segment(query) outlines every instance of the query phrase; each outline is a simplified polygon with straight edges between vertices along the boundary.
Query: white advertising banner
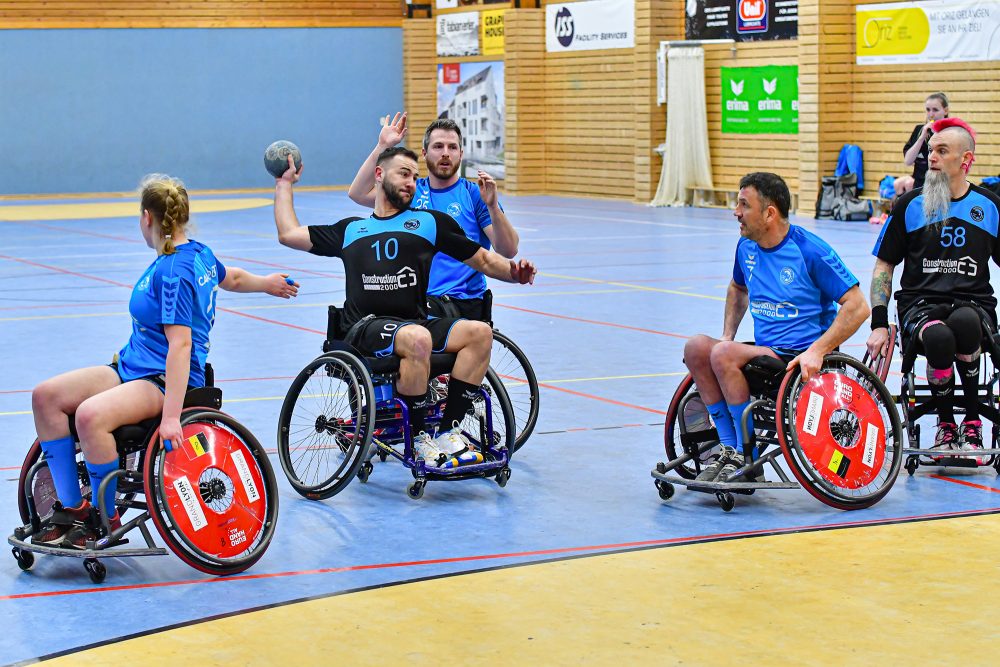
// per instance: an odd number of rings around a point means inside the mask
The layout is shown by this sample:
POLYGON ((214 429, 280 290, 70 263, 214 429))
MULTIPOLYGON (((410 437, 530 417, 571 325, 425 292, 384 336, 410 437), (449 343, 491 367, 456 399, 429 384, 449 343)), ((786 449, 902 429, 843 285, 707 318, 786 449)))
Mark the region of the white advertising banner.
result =
POLYGON ((863 5, 856 6, 856 62, 860 65, 1000 60, 1000 3, 995 0, 932 0, 923 2, 903 2, 863 5))
POLYGON ((438 57, 457 56, 468 56, 479 55, 479 12, 463 12, 459 13, 444 14, 437 16, 437 53, 438 57))
POLYGON ((454 8, 458 8, 458 0, 436 0, 436 7, 439 9, 454 8))
POLYGON ((591 1, 560 4, 550 4, 546 6, 546 51, 553 52, 605 49, 634 48, 635 44, 635 0, 589 0, 591 1))

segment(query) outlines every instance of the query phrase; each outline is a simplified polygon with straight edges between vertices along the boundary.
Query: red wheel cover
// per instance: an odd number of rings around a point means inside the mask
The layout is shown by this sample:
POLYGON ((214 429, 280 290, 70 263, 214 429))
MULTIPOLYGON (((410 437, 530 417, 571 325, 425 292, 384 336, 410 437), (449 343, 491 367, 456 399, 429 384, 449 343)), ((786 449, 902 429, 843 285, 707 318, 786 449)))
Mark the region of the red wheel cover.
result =
POLYGON ((267 511, 263 476, 250 448, 230 431, 204 422, 196 422, 183 427, 185 439, 179 447, 164 453, 162 482, 164 503, 179 532, 202 551, 220 558, 235 558, 252 546, 263 529, 267 511))
POLYGON ((863 487, 871 483, 884 463, 886 444, 886 427, 876 401, 863 387, 850 377, 838 372, 827 372, 803 384, 796 403, 796 432, 801 449, 815 470, 830 484, 847 489, 863 487))

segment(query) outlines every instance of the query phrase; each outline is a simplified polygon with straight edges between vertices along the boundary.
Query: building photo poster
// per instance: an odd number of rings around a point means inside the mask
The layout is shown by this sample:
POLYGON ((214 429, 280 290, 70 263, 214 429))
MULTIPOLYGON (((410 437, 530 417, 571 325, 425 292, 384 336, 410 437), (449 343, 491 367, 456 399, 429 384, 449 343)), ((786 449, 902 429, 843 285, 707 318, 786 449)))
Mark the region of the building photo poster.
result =
POLYGON ((438 65, 438 117, 453 119, 462 130, 464 157, 463 169, 466 177, 475 178, 477 169, 482 169, 497 179, 505 178, 504 156, 505 146, 504 128, 505 112, 504 81, 504 61, 499 61, 466 63, 447 63, 438 65))

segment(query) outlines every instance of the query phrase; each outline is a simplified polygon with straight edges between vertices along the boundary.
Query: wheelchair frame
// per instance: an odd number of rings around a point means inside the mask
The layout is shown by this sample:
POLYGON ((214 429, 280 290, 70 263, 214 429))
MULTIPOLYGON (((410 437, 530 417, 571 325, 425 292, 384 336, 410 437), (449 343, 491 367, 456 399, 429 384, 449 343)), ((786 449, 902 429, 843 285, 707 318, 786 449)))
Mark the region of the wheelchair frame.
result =
MULTIPOLYGON (((164 467, 182 455, 182 444, 175 444, 167 451, 160 447, 158 436, 159 418, 149 419, 137 424, 120 427, 114 433, 119 452, 120 468, 104 478, 95 497, 92 489, 84 489, 84 497, 95 498, 104 534, 96 540, 88 541, 84 550, 31 543, 30 538, 42 528, 42 512, 38 512, 35 484, 47 464, 37 439, 27 453, 19 478, 19 511, 22 523, 7 540, 19 567, 26 571, 34 565, 34 553, 83 559, 83 565, 94 584, 104 582, 108 570, 99 558, 167 555, 171 551, 190 566, 205 573, 222 576, 244 571, 260 559, 269 545, 275 529, 278 507, 278 491, 276 481, 265 452, 251 432, 221 410, 222 390, 210 386, 188 391, 181 417, 182 428, 208 423, 240 441, 247 451, 236 450, 242 463, 228 473, 215 466, 214 442, 195 434, 189 437, 205 443, 201 456, 209 452, 213 479, 206 482, 199 479, 193 500, 200 503, 202 515, 225 516, 208 503, 220 501, 219 493, 237 495, 234 471, 243 477, 243 488, 248 489, 246 476, 251 476, 254 491, 264 503, 259 531, 251 538, 241 535, 251 549, 234 557, 222 557, 204 550, 186 534, 172 508, 164 478, 164 467), (118 478, 116 509, 123 520, 119 528, 112 530, 103 500, 106 487, 114 476, 118 478), (140 530, 143 546, 123 547, 130 542, 125 536, 136 529, 140 530), (157 546, 147 525, 150 520, 168 548, 157 546), (136 516, 125 521, 125 512, 138 511, 136 516), (251 465, 246 459, 249 453, 256 465, 251 465), (227 475, 232 488, 224 482, 227 475)), ((84 476, 82 453, 77 449, 77 464, 84 476)), ((71 434, 79 441, 71 416, 71 434)), ((235 459, 234 450, 226 449, 226 457, 235 459)), ((225 523, 234 523, 231 516, 225 523)), ((206 379, 211 382, 210 370, 206 379)))
MULTIPOLYGON (((915 340, 910 350, 906 349, 902 325, 890 331, 892 344, 898 344, 902 358, 900 395, 898 399, 908 437, 907 446, 904 450, 906 457, 905 468, 911 477, 920 466, 973 468, 991 466, 1000 474, 1000 357, 1000 335, 990 329, 988 323, 992 320, 978 304, 967 302, 955 302, 954 307, 972 306, 979 315, 983 331, 983 351, 980 362, 980 382, 977 395, 980 413, 991 422, 990 447, 976 450, 952 450, 944 456, 932 454, 920 445, 920 417, 935 413, 936 405, 928 382, 918 383, 914 367, 918 353, 915 340), (974 459, 985 456, 987 460, 981 464, 974 459)), ((960 382, 956 382, 950 399, 956 416, 965 414, 964 400, 965 392, 960 382)), ((922 323, 918 312, 912 328, 917 329, 922 323)))
MULTIPOLYGON (((365 484, 374 470, 372 460, 377 454, 382 462, 391 457, 401 462, 413 475, 415 481, 406 489, 409 497, 419 500, 428 481, 453 481, 472 478, 493 477, 500 487, 504 487, 512 474, 509 465, 514 448, 515 434, 513 411, 504 385, 490 368, 479 390, 481 401, 474 405, 477 434, 463 429, 463 434, 477 445, 485 460, 479 463, 450 468, 430 466, 415 454, 409 420, 409 407, 395 395, 393 384, 398 374, 399 357, 366 357, 346 342, 339 308, 330 305, 328 338, 324 345, 324 354, 311 361, 297 376, 288 390, 279 416, 278 447, 282 468, 296 492, 311 500, 328 499, 341 491, 356 477, 365 484), (345 458, 332 474, 325 474, 313 482, 303 480, 301 472, 296 470, 296 448, 289 442, 294 433, 310 430, 291 424, 296 404, 304 386, 318 371, 331 378, 337 372, 352 405, 340 409, 340 416, 333 415, 333 406, 327 406, 312 424, 313 432, 304 437, 332 436, 335 444, 308 445, 305 449, 327 450, 338 446, 345 458), (504 430, 499 434, 494 427, 497 416, 503 418, 504 430)), ((429 385, 433 385, 438 376, 451 371, 455 354, 432 354, 429 385)), ((425 419, 429 428, 438 424, 443 416, 442 402, 447 399, 436 392, 425 419)))
MULTIPOLYGON (((847 460, 844 475, 851 462, 843 453, 860 444, 862 424, 856 413, 873 407, 854 400, 852 387, 866 382, 870 387, 863 387, 872 403, 877 403, 871 392, 878 393, 886 414, 878 420, 865 421, 867 439, 875 421, 880 421, 884 434, 886 425, 892 429, 893 443, 899 443, 901 427, 892 397, 878 376, 866 365, 847 355, 834 353, 826 356, 823 368, 814 380, 804 384, 797 368, 787 372, 782 362, 771 357, 758 357, 743 368, 751 385, 752 401, 743 414, 740 425, 743 432, 743 455, 746 463, 723 482, 695 480, 718 442, 718 434, 714 427, 691 431, 684 416, 685 410, 692 401, 700 399, 690 375, 685 376, 673 397, 665 420, 664 435, 668 462, 659 462, 651 474, 661 499, 668 500, 674 495, 674 485, 682 485, 694 491, 713 493, 724 511, 729 512, 735 507, 735 494, 750 495, 759 489, 804 489, 826 505, 845 510, 861 509, 873 505, 887 493, 897 477, 902 460, 901 448, 883 441, 882 458, 891 453, 888 471, 883 474, 884 466, 877 472, 884 480, 873 492, 858 496, 850 494, 844 486, 830 482, 831 473, 840 474, 830 464, 847 460), (820 395, 839 407, 828 416, 832 450, 827 472, 822 472, 809 452, 798 435, 799 406, 807 388, 822 387, 821 377, 833 376, 834 396, 820 395), (779 481, 753 481, 767 466, 774 471, 779 481), (783 455, 796 481, 791 480, 776 460, 783 455), (753 415, 755 432, 748 432, 748 418, 753 415), (850 368, 858 375, 860 382, 846 373, 850 368), (847 439, 853 442, 844 448, 839 441, 847 439), (845 412, 837 422, 832 419, 839 412, 845 412), (680 430, 675 442, 674 426, 680 430), (759 447, 757 458, 751 455, 759 447)), ((877 440, 870 453, 866 442, 864 461, 871 455, 873 463, 878 461, 877 440)), ((811 401, 803 416, 803 423, 813 409, 811 401)), ((711 426, 705 411, 703 423, 711 426)))

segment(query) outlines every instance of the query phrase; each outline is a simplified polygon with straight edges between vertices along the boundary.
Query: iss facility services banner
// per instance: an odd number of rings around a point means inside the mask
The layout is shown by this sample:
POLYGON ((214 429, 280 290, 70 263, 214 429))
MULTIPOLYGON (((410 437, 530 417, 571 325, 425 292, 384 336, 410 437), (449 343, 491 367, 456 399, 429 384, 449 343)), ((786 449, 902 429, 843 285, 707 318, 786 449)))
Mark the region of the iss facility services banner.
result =
POLYGON ((798 37, 798 10, 799 0, 685 0, 686 39, 693 40, 720 39, 733 39, 737 41, 793 39, 798 37))
POLYGON ((758 67, 721 68, 721 129, 723 133, 752 134, 798 134, 798 66, 762 66, 758 67))
POLYGON ((935 0, 924 2, 904 2, 862 5, 856 6, 856 63, 860 65, 930 63, 1000 60, 1000 3, 996 0, 935 0))
POLYGON ((556 52, 605 49, 635 48, 635 0, 590 0, 582 2, 546 4, 546 52, 556 52))

